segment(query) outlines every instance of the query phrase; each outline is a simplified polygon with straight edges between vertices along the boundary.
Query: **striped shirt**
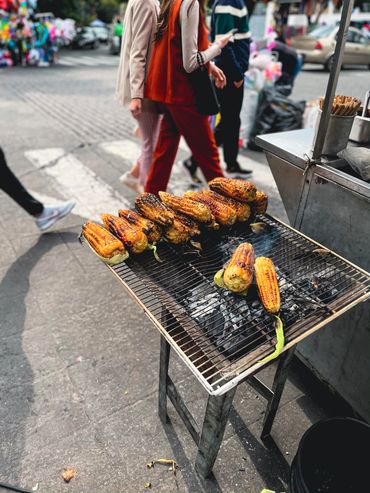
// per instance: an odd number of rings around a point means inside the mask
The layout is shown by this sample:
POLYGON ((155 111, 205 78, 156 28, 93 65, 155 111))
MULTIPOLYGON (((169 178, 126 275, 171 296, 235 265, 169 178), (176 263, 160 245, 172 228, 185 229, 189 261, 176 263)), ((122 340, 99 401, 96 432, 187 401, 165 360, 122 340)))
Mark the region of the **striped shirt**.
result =
POLYGON ((215 59, 216 64, 224 71, 227 78, 234 82, 240 81, 244 78, 244 74, 248 68, 249 60, 250 31, 249 26, 248 11, 244 0, 215 0, 213 7, 211 23, 211 37, 212 41, 216 40, 218 36, 225 34, 235 28, 239 30, 235 33, 232 40, 222 51, 221 55, 215 59))

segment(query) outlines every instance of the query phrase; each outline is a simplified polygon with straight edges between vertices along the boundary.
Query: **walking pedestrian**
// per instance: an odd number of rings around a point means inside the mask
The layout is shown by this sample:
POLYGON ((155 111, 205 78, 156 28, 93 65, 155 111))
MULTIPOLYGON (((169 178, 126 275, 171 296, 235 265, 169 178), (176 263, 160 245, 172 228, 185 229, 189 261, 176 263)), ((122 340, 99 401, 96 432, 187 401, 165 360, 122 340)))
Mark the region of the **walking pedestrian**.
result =
MULTIPOLYGON (((244 75, 249 66, 250 42, 250 35, 247 6, 244 0, 214 0, 211 21, 211 39, 215 41, 232 30, 237 30, 230 43, 226 45, 215 59, 215 63, 225 74, 227 81, 226 88, 217 91, 220 107, 221 120, 215 129, 215 138, 218 146, 223 146, 224 160, 226 164, 226 176, 231 178, 238 177, 242 178, 252 174, 251 170, 243 169, 238 162, 240 127, 241 123, 240 116, 244 93, 244 75)), ((193 183, 198 184, 199 180, 197 176, 198 162, 194 155, 182 162, 183 168, 193 183)))
POLYGON ((23 186, 10 169, 7 164, 5 156, 3 151, 0 146, 0 188, 6 193, 34 218, 37 226, 42 232, 49 228, 59 220, 63 218, 69 214, 75 206, 75 202, 73 201, 66 202, 59 205, 44 205, 30 194, 23 186))
POLYGON ((116 90, 116 97, 122 105, 128 105, 132 115, 137 121, 141 136, 141 154, 137 161, 130 170, 121 176, 120 181, 137 192, 143 191, 150 167, 152 163, 153 153, 157 140, 159 130, 160 118, 157 104, 145 98, 145 82, 156 29, 159 10, 159 0, 130 0, 127 7, 124 22, 125 26, 122 43, 116 90))
POLYGON ((242 169, 238 162, 240 127, 240 114, 242 106, 244 93, 244 75, 249 66, 250 44, 250 32, 247 6, 244 0, 214 0, 211 22, 211 39, 214 40, 233 29, 237 29, 232 41, 226 46, 215 60, 216 65, 223 70, 227 79, 227 84, 223 91, 218 91, 221 117, 221 126, 224 160, 226 164, 226 176, 231 177, 244 177, 251 174, 250 170, 242 169))
MULTIPOLYGON (((218 151, 209 122, 208 116, 200 114, 196 106, 196 102, 189 74, 199 68, 198 51, 206 65, 210 62, 230 40, 231 34, 221 37, 210 47, 205 20, 205 9, 204 0, 162 0, 154 46, 149 69, 146 90, 147 97, 162 104, 163 112, 160 133, 145 188, 147 192, 157 193, 166 189, 177 152, 181 135, 185 138, 207 181, 223 175, 220 165, 218 151)), ((219 88, 224 87, 226 80, 223 72, 211 62, 210 72, 219 88)))

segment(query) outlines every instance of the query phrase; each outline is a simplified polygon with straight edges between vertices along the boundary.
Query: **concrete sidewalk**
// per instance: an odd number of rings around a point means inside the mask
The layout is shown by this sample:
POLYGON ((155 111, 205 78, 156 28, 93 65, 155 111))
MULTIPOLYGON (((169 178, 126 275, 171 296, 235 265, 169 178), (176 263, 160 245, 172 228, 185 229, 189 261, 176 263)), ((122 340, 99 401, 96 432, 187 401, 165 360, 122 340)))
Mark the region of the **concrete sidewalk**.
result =
MULTIPOLYGON (((171 424, 163 427, 157 415, 159 347, 159 334, 101 262, 80 245, 77 239, 84 217, 72 214, 52 232, 40 235, 30 218, 5 195, 0 193, 0 324, 1 328, 0 367, 0 481, 31 488, 37 485, 40 492, 143 492, 145 482, 152 482, 152 491, 201 493, 259 493, 264 487, 278 491, 286 491, 290 464, 302 434, 314 422, 326 416, 349 412, 319 387, 297 361, 293 366, 273 429, 273 441, 266 445, 259 438, 265 404, 247 384, 239 386, 223 444, 214 468, 214 477, 203 483, 193 471, 196 447, 173 409, 169 404, 171 424), (180 468, 176 477, 165 467, 146 468, 147 462, 161 458, 175 458, 180 468), (67 486, 60 477, 64 467, 76 468, 77 475, 67 486)), ((26 156, 28 152, 37 149, 63 148, 92 172, 94 178, 112 198, 132 201, 133 196, 120 186, 118 177, 131 163, 105 151, 99 144, 119 139, 131 139, 127 114, 114 112, 112 101, 111 135, 96 133, 101 115, 90 121, 89 141, 84 141, 70 123, 84 120, 83 110, 90 105, 91 87, 105 87, 102 93, 94 92, 98 107, 110 112, 107 93, 113 88, 110 69, 86 73, 82 70, 59 86, 61 74, 50 72, 47 77, 31 71, 28 85, 20 81, 16 72, 8 79, 6 96, 0 100, 0 109, 6 116, 0 123, 0 132, 10 165, 29 188, 42 195, 63 199, 66 192, 50 164, 38 170, 26 156), (36 86, 41 87, 45 98, 54 98, 72 114, 68 125, 63 125, 61 116, 37 108, 36 86), (75 108, 66 88, 71 82, 79 93, 79 106, 75 108), (125 122, 120 131, 117 118, 125 122), (19 129, 15 135, 11 127, 19 129)), ((205 391, 176 356, 171 361, 171 375, 197 420, 201 422, 207 397, 205 391)), ((284 218, 284 212, 267 166, 259 154, 260 163, 253 162, 257 185, 271 193, 271 214, 284 218)), ((260 373, 264 382, 271 383, 274 366, 260 373)), ((181 188, 188 187, 177 172, 174 183, 181 188)))

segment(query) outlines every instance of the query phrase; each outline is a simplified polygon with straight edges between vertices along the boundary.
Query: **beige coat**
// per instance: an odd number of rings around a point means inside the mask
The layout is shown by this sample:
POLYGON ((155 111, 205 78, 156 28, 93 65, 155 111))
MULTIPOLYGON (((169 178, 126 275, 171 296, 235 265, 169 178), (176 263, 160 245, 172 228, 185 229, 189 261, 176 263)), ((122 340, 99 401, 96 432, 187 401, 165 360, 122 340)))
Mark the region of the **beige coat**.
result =
MULTIPOLYGON (((145 81, 156 28, 159 9, 159 2, 156 0, 129 0, 124 20, 124 30, 116 88, 116 99, 123 105, 128 105, 133 98, 144 98, 145 81)), ((155 110, 155 103, 144 99, 143 109, 147 111, 155 110)))

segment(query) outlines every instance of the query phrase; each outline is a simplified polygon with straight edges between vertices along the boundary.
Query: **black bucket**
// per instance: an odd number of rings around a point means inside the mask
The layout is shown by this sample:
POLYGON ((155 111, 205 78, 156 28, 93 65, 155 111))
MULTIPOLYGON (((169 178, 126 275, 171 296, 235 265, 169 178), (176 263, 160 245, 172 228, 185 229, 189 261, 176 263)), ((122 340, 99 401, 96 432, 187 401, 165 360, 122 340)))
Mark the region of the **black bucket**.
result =
POLYGON ((350 418, 333 418, 321 421, 315 424, 306 431, 301 440, 295 457, 292 464, 290 474, 290 493, 356 493, 370 491, 370 473, 369 460, 370 438, 370 426, 363 422, 350 418))

